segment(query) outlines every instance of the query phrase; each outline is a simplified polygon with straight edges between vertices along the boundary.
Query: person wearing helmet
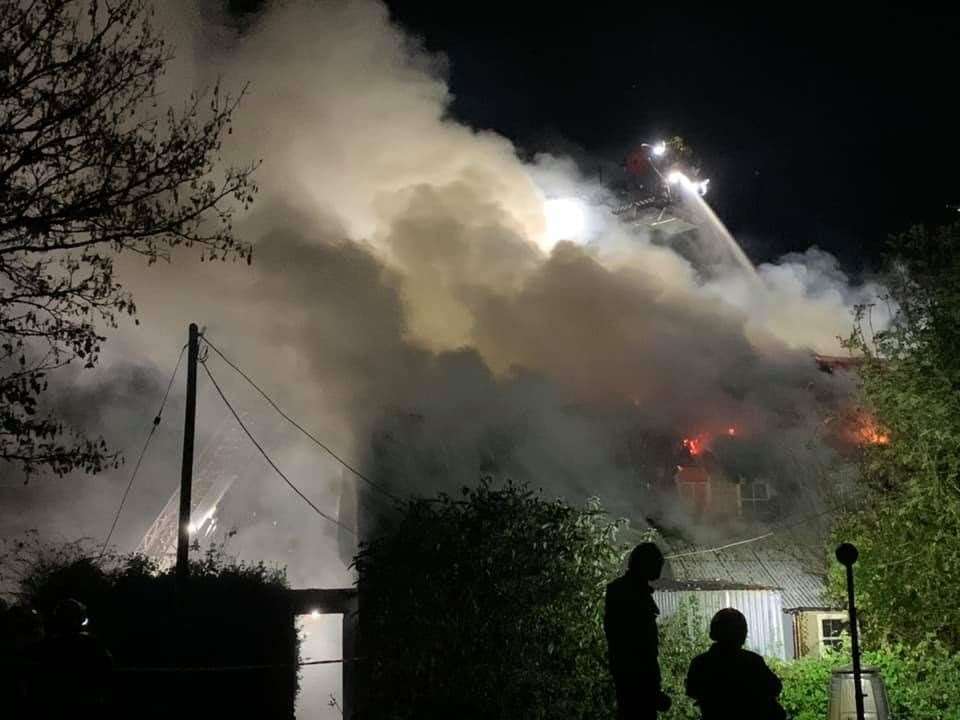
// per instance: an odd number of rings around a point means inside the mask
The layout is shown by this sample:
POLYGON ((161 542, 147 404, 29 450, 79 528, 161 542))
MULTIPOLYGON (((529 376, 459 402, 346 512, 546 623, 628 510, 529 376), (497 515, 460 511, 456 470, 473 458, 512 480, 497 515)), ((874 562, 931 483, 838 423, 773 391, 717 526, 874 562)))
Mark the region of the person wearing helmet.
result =
POLYGON ((50 636, 42 645, 41 653, 46 679, 50 686, 40 701, 47 717, 101 717, 107 705, 113 663, 111 654, 97 637, 90 632, 87 610, 84 604, 72 598, 61 601, 56 607, 50 623, 50 636))
POLYGON ((37 670, 39 662, 39 648, 43 638, 43 622, 38 612, 29 606, 18 604, 8 608, 3 615, 2 632, 3 638, 0 642, 0 662, 3 666, 0 686, 6 709, 10 711, 10 717, 27 717, 31 707, 30 701, 37 684, 37 670))
POLYGON ((0 597, 0 697, 4 698, 5 702, 9 702, 8 698, 12 699, 14 709, 20 710, 20 705, 17 701, 20 693, 20 679, 19 654, 16 650, 14 643, 14 624, 9 605, 0 597))
POLYGON ((725 608, 716 613, 710 623, 710 638, 714 641, 712 647, 692 660, 686 680, 686 692, 699 706, 703 720, 725 720, 732 718, 747 720, 784 720, 787 715, 777 700, 782 688, 782 682, 768 667, 761 656, 744 648, 748 630, 746 618, 737 609, 725 608))
POLYGON ((650 583, 660 577, 664 563, 664 556, 654 543, 647 542, 636 546, 629 556, 627 572, 609 584, 606 590, 604 624, 610 668, 616 691, 618 720, 655 720, 657 714, 670 708, 670 698, 661 690, 661 677, 658 659, 658 631, 656 621, 659 611, 653 599, 650 583))
POLYGON ((42 618, 36 609, 27 605, 17 604, 10 608, 7 614, 9 638, 12 650, 16 653, 27 652, 37 647, 44 637, 44 626, 42 618))

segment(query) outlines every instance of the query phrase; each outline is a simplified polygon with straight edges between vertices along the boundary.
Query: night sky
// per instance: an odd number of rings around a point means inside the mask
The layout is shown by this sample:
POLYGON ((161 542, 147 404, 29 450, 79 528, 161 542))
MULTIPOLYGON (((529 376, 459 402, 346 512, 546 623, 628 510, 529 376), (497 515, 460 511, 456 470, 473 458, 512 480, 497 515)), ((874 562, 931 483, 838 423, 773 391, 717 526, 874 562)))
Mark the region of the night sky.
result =
POLYGON ((419 0, 388 1, 394 19, 420 38, 428 49, 447 55, 454 116, 476 128, 495 130, 513 140, 524 153, 547 151, 572 153, 589 174, 603 163, 620 163, 632 143, 680 134, 692 145, 712 182, 709 199, 756 263, 816 244, 836 254, 851 271, 875 267, 887 236, 917 222, 940 223, 958 215, 946 205, 960 203, 960 154, 955 107, 960 36, 958 16, 923 16, 907 12, 871 9, 869 14, 848 16, 807 8, 790 18, 730 13, 720 17, 643 5, 628 11, 613 4, 577 3, 565 11, 562 3, 432 3, 419 0))

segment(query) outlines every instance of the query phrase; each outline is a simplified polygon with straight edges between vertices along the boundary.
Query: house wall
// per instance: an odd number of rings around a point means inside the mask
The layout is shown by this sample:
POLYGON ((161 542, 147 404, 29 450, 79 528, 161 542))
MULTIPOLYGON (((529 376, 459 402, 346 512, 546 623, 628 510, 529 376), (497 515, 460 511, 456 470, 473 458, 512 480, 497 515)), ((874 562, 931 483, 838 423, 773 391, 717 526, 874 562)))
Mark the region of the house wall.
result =
POLYGON ((711 511, 714 516, 722 519, 738 517, 741 513, 740 485, 724 476, 711 477, 711 498, 712 504, 711 511))
POLYGON ((795 620, 793 615, 785 611, 782 616, 782 625, 784 632, 784 639, 785 659, 791 660, 797 658, 797 644, 795 620))
POLYGON ((729 607, 739 610, 747 619, 748 627, 747 648, 766 656, 783 659, 787 658, 781 595, 775 590, 655 590, 653 597, 661 612, 661 618, 665 619, 676 613, 683 603, 692 600, 696 601, 697 615, 702 628, 706 630, 712 617, 718 610, 729 607))
MULTIPOLYGON (((744 515, 742 496, 743 481, 734 480, 716 466, 710 471, 698 464, 678 467, 674 480, 678 495, 689 513, 696 517, 709 517, 719 519, 730 519, 744 515)), ((763 516, 766 511, 758 512, 756 507, 751 506, 749 510, 750 516, 763 516)))

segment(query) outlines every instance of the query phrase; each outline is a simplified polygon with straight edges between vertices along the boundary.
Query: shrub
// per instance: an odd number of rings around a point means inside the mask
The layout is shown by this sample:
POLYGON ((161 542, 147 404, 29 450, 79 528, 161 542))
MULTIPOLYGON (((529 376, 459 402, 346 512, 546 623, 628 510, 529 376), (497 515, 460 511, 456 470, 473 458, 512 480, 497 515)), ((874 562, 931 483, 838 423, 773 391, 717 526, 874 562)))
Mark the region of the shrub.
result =
MULTIPOLYGON (((934 640, 926 640, 913 647, 892 645, 863 653, 862 666, 877 668, 886 686, 892 718, 896 720, 957 720, 960 716, 960 655, 952 653, 941 643, 934 640)), ((774 668, 784 681, 782 704, 794 720, 821 720, 827 716, 831 671, 838 667, 850 667, 849 649, 838 652, 830 652, 819 658, 807 658, 785 663, 776 661, 774 668)))
POLYGON ((878 651, 864 652, 864 665, 878 667, 885 682, 891 706, 891 713, 896 720, 960 720, 960 654, 950 651, 940 640, 928 638, 913 646, 893 645, 878 651))
POLYGON ((670 711, 662 716, 666 720, 699 720, 700 714, 696 705, 685 693, 685 682, 688 669, 693 658, 707 649, 710 643, 702 623, 697 620, 698 607, 696 601, 692 599, 682 603, 677 612, 660 622, 660 661, 663 689, 671 697, 673 704, 670 711))
POLYGON ((298 636, 292 620, 284 573, 261 563, 249 565, 228 560, 220 548, 191 563, 191 576, 185 585, 177 586, 172 571, 161 572, 151 560, 137 554, 100 557, 80 543, 57 547, 21 546, 5 558, 7 566, 13 565, 19 580, 18 599, 34 606, 47 618, 62 599, 75 598, 87 605, 91 629, 113 654, 117 669, 114 680, 114 703, 120 713, 138 717, 218 717, 222 716, 292 718, 297 687, 298 636), (253 665, 271 667, 213 672, 169 672, 175 668, 249 666, 253 665))
POLYGON ((831 672, 833 668, 849 663, 849 657, 831 653, 823 657, 812 657, 786 662, 774 660, 770 662, 771 667, 783 681, 783 691, 780 697, 780 702, 792 720, 824 720, 827 716, 831 672))
POLYGON ((365 718, 445 717, 499 719, 595 718, 613 716, 613 694, 606 663, 606 647, 601 624, 605 584, 621 570, 622 554, 615 541, 617 526, 594 504, 583 510, 545 499, 521 485, 510 483, 499 490, 484 482, 475 489, 465 488, 460 499, 442 495, 433 500, 419 499, 406 503, 397 528, 362 548, 357 558, 360 598, 359 635, 365 718))

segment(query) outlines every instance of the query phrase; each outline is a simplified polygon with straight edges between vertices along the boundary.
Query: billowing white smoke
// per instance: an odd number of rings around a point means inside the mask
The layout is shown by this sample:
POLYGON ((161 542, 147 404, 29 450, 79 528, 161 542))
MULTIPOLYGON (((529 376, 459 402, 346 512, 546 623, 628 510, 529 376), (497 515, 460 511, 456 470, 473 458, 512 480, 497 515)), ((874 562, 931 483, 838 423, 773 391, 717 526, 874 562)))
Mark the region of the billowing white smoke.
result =
MULTIPOLYGON (((372 0, 280 3, 239 34, 221 18, 193 17, 185 0, 162 7, 181 52, 167 79, 170 100, 221 75, 229 88, 250 82, 228 149, 239 162, 261 157, 259 200, 238 231, 256 245, 253 266, 199 263, 185 250, 170 267, 146 267, 136 258, 124 258, 121 272, 141 308, 141 326, 124 326, 112 340, 102 367, 79 374, 61 404, 86 408, 73 415, 131 456, 139 446, 190 320, 206 326, 209 337, 329 444, 397 491, 448 489, 488 472, 524 477, 554 493, 578 498, 595 493, 616 504, 635 496, 637 473, 616 457, 621 440, 635 431, 675 435, 734 421, 747 432, 803 428, 816 422, 817 402, 840 391, 811 364, 808 351, 839 352, 838 337, 848 333, 852 304, 870 300, 876 289, 851 286, 830 256, 814 249, 759 268, 755 279, 734 268, 704 280, 682 255, 638 236, 597 209, 582 217, 578 206, 566 205, 551 223, 547 211, 555 198, 595 198, 603 190, 582 180, 572 162, 544 155, 525 165, 508 139, 464 126, 450 117, 443 59, 426 53, 372 0)), ((239 483, 227 500, 242 526, 232 545, 244 555, 287 561, 297 584, 332 584, 349 581, 334 544, 334 529, 310 512, 263 465, 255 479, 239 483)), ((70 493, 51 481, 36 481, 8 505, 22 514, 3 519, 6 529, 55 523, 67 534, 103 535, 130 466, 119 473, 78 481, 70 493)), ((343 486, 357 481, 283 424, 228 369, 211 358, 211 367, 241 410, 247 410, 277 461, 317 501, 336 513, 343 486)), ((121 546, 132 547, 176 485, 180 400, 176 397, 116 536, 121 546)), ((226 413, 207 387, 201 396, 200 445, 225 421, 226 413)))
MULTIPOLYGON (((649 243, 597 209, 582 217, 579 205, 549 206, 555 198, 595 199, 603 190, 582 180, 571 161, 544 155, 526 166, 507 138, 466 127, 449 117, 443 59, 426 53, 372 0, 279 3, 240 35, 221 18, 194 17, 186 0, 161 6, 181 53, 167 78, 169 99, 222 75, 228 88, 250 83, 228 149, 239 162, 262 157, 260 199, 238 230, 256 245, 254 266, 197 263, 189 251, 178 254, 172 266, 145 267, 136 257, 124 258, 121 272, 141 308, 141 326, 125 326, 111 340, 103 366, 59 378, 69 389, 54 399, 70 419, 104 435, 131 460, 146 433, 189 322, 196 321, 285 407, 345 456, 396 491, 449 489, 487 473, 526 478, 549 492, 578 499, 591 494, 644 515, 636 489, 648 480, 620 451, 637 437, 672 436, 734 422, 747 434, 779 433, 799 453, 817 419, 817 403, 842 390, 813 368, 808 351, 837 352, 854 304, 871 300, 876 288, 852 287, 829 255, 814 249, 759 268, 755 279, 734 268, 702 280, 695 267, 673 250, 649 243)), ((242 556, 287 562, 295 585, 334 585, 350 582, 331 527, 289 492, 254 453, 236 453, 238 481, 223 502, 223 524, 241 529, 230 546, 242 556)), ((4 534, 31 526, 102 539, 132 463, 118 473, 69 481, 35 479, 27 488, 5 488, 4 534)), ((316 501, 332 512, 356 480, 283 423, 223 365, 211 358, 211 367, 280 465, 316 501)), ((120 547, 132 548, 177 485, 181 396, 175 394, 115 536, 120 547)), ((200 447, 226 422, 227 414, 201 377, 200 447)))

